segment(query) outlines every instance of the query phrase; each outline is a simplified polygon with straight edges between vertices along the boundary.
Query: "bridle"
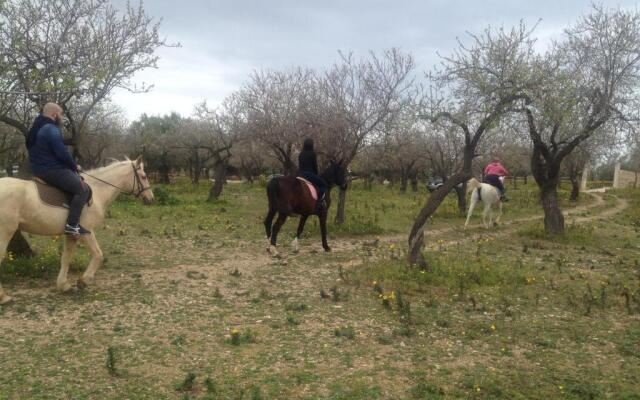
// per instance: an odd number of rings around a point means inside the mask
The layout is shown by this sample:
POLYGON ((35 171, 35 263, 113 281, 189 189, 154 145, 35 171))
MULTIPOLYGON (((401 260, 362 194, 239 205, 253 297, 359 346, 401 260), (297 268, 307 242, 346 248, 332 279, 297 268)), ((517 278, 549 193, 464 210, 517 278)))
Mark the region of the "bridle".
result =
POLYGON ((131 165, 133 170, 134 180, 133 186, 131 190, 125 189, 103 180, 85 172, 81 171, 80 173, 92 178, 105 184, 109 186, 113 187, 126 194, 132 195, 138 198, 146 191, 151 190, 151 186, 144 187, 138 172, 141 168, 140 166, 136 167, 132 161, 131 165))

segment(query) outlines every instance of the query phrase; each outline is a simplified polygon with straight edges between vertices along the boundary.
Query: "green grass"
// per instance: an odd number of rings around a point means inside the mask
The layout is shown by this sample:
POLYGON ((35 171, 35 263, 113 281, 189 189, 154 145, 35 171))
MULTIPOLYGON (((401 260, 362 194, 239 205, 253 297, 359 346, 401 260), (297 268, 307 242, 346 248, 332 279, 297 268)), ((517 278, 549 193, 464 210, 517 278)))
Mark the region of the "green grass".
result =
MULTIPOLYGON (((429 229, 453 228, 427 240, 429 271, 406 267, 405 236, 427 193, 398 193, 397 189, 378 186, 367 192, 356 183, 347 196, 347 228, 330 227, 331 254, 321 251, 317 222, 310 221, 298 255, 287 250, 297 224, 289 220, 281 236, 282 258, 274 259, 266 255, 262 223, 267 203, 262 185, 228 184, 219 202, 205 203, 208 188, 181 181, 171 186, 156 186, 156 196, 165 199, 149 208, 128 197, 119 197, 98 237, 106 258, 93 286, 64 296, 53 291, 59 262, 60 239, 30 238, 39 256, 30 260, 5 260, 0 270, 0 280, 17 302, 0 309, 0 346, 3 358, 0 368, 0 398, 125 398, 147 399, 172 398, 427 399, 450 398, 633 398, 640 390, 636 375, 640 367, 640 246, 640 192, 628 190, 614 193, 629 200, 630 208, 608 220, 574 224, 562 236, 546 236, 539 221, 499 227, 491 232, 479 229, 461 230, 465 217, 458 215, 454 196, 450 196, 429 224, 429 229)), ((505 221, 540 213, 535 187, 518 185, 505 209, 505 221)), ((82 250, 73 262, 72 275, 77 276, 89 260, 82 250)), ((562 207, 570 207, 565 187, 561 193, 562 207)), ((581 206, 592 200, 582 196, 581 206)))

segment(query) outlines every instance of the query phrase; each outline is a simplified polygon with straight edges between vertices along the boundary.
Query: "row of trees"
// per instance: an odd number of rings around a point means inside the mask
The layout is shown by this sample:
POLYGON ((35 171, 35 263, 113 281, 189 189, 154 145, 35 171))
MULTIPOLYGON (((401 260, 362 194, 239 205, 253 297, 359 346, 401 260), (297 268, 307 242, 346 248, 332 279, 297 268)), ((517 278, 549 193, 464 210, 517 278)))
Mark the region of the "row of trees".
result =
MULTIPOLYGON (((471 35, 422 78, 411 55, 395 49, 360 57, 341 52, 338 62, 325 69, 258 70, 249 76, 247 82, 215 109, 202 102, 191 115, 142 116, 128 125, 108 99, 114 87, 144 92, 150 88, 131 85, 132 74, 156 64, 155 50, 168 44, 159 38, 158 25, 147 17, 141 5, 119 12, 105 0, 17 0, 4 2, 0 10, 0 91, 0 155, 7 164, 24 157, 18 138, 26 132, 30 121, 45 100, 61 103, 69 119, 67 129, 76 157, 87 167, 100 165, 110 157, 134 152, 143 154, 160 181, 169 182, 172 171, 187 170, 195 185, 204 177, 215 177, 208 199, 213 200, 221 193, 226 173, 231 167, 250 180, 262 172, 294 173, 302 137, 314 137, 323 159, 339 159, 370 184, 376 177, 397 180, 401 191, 417 189, 418 181, 428 176, 444 179, 443 187, 428 197, 409 234, 410 263, 428 267, 422 252, 425 224, 451 190, 458 190, 459 208, 464 209, 464 189, 459 189, 478 168, 477 160, 500 154, 513 173, 533 176, 540 189, 546 231, 558 234, 565 228, 556 193, 561 174, 570 178, 577 192, 579 174, 587 163, 605 155, 625 135, 634 134, 640 54, 640 14, 634 11, 615 10, 594 6, 543 53, 536 50, 535 30, 522 23, 510 29, 487 29, 477 35, 471 35)), ((336 222, 344 222, 346 191, 340 191, 336 222)))

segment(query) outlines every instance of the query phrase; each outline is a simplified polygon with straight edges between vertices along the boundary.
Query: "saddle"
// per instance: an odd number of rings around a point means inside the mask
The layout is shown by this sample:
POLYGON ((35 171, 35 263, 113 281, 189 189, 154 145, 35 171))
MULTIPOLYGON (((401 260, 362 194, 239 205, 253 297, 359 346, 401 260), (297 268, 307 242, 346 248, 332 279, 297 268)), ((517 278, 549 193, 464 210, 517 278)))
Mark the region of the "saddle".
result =
POLYGON ((318 191, 314 184, 302 177, 298 176, 296 178, 308 187, 313 199, 316 201, 318 200, 318 191))
MULTIPOLYGON (((47 205, 55 207, 69 209, 72 195, 48 184, 39 178, 36 177, 33 179, 41 201, 47 205)), ((92 206, 92 192, 91 188, 88 184, 84 183, 89 190, 89 197, 86 206, 92 206)))

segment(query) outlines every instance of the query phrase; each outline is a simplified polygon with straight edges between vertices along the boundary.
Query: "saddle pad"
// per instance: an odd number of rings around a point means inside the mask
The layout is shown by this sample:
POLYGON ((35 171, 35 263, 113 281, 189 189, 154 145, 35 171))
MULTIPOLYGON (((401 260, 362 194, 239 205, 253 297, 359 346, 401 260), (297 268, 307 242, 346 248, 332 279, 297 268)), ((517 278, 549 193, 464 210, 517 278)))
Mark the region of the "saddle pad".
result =
POLYGON ((306 184, 311 194, 313 199, 317 201, 318 197, 318 193, 316 187, 309 181, 301 177, 298 177, 296 178, 305 184, 306 184))
MULTIPOLYGON (((72 196, 69 194, 57 188, 46 183, 38 178, 34 178, 34 182, 36 186, 39 196, 42 202, 50 206, 68 209, 72 196)), ((92 191, 88 184, 84 183, 89 188, 90 194, 87 202, 87 206, 91 206, 92 202, 92 191)))

